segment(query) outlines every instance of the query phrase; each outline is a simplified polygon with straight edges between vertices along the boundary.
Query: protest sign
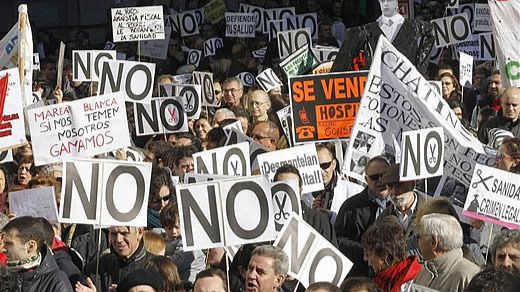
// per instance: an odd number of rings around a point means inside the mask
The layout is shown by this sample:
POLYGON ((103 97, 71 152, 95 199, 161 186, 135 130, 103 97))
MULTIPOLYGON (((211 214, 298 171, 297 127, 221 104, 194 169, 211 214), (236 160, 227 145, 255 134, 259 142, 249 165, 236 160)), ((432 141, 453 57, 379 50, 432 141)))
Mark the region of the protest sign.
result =
POLYGON ((459 81, 461 86, 466 87, 471 87, 472 83, 473 75, 473 56, 469 55, 462 52, 460 53, 459 64, 459 81))
POLYGON ((266 49, 268 48, 264 47, 253 51, 252 54, 254 58, 259 59, 263 59, 265 57, 266 51, 266 49))
POLYGON ((307 46, 303 46, 280 63, 280 66, 285 73, 289 76, 299 75, 303 73, 307 72, 311 70, 319 64, 319 63, 311 48, 307 46))
POLYGON ((480 35, 479 33, 480 39, 480 56, 479 60, 495 60, 495 44, 493 36, 493 33, 481 33, 480 35))
POLYGON ((281 20, 287 18, 287 17, 296 15, 295 12, 295 7, 284 7, 282 8, 264 9, 263 14, 263 33, 266 34, 268 33, 268 29, 267 25, 270 20, 281 20))
POLYGON ((475 16, 474 7, 474 3, 468 3, 466 4, 461 4, 456 8, 447 8, 446 11, 447 16, 451 16, 459 14, 466 14, 468 17, 469 24, 473 24, 474 22, 474 14, 475 16))
POLYGON ((256 31, 262 31, 263 33, 264 13, 264 8, 247 4, 241 3, 240 2, 239 11, 239 12, 246 13, 253 13, 255 16, 255 27, 256 31))
POLYGON ((297 146, 286 149, 263 153, 257 156, 260 168, 260 173, 268 176, 271 181, 274 179, 274 175, 277 169, 281 166, 289 164, 295 166, 299 171, 303 181, 302 189, 302 193, 310 193, 316 191, 322 190, 324 187, 316 149, 314 144, 305 144, 307 145, 297 146))
POLYGON ((305 46, 312 47, 312 41, 311 36, 308 29, 299 29, 279 32, 277 33, 278 49, 280 59, 282 60, 286 58, 290 55, 295 52, 299 49, 305 46))
POLYGON ((292 114, 291 107, 290 105, 285 107, 278 111, 277 112, 277 116, 280 122, 280 124, 283 130, 289 145, 292 147, 293 144, 292 139, 291 131, 292 119, 292 114))
POLYGON ((334 47, 318 46, 314 46, 313 50, 320 63, 331 61, 334 61, 339 51, 339 48, 334 47))
POLYGON ((454 45, 457 52, 463 52, 473 57, 474 61, 487 61, 495 59, 495 47, 493 38, 492 33, 482 33, 478 34, 473 34, 468 40, 454 45))
POLYGON ((227 138, 225 145, 229 145, 238 144, 244 142, 249 142, 249 156, 251 167, 251 172, 255 173, 259 170, 259 166, 257 156, 268 151, 260 144, 250 137, 244 134, 241 125, 240 130, 236 127, 226 127, 224 130, 226 134, 227 138))
POLYGON ((204 53, 200 50, 192 49, 190 49, 188 53, 187 62, 187 64, 191 64, 195 66, 196 67, 198 67, 201 59, 202 57, 202 53, 204 53))
POLYGON ((205 182, 208 182, 216 180, 232 179, 236 177, 233 176, 221 175, 208 174, 192 173, 185 173, 184 178, 184 183, 189 184, 205 182))
POLYGON ((125 93, 126 101, 149 103, 152 95, 156 65, 153 63, 149 63, 129 61, 113 60, 103 60, 99 84, 99 93, 103 94, 121 91, 125 93))
POLYGON ((201 85, 185 84, 173 84, 172 87, 172 96, 179 96, 183 97, 184 110, 186 113, 188 119, 198 119, 200 115, 201 111, 202 95, 201 85))
POLYGON ((167 59, 169 45, 171 34, 172 27, 169 25, 165 25, 165 38, 162 40, 147 40, 142 42, 140 46, 140 55, 145 56, 152 58, 164 60, 167 59))
POLYGON ((218 49, 223 48, 224 44, 223 43, 223 39, 221 38, 210 38, 204 42, 204 56, 214 56, 216 53, 218 49))
POLYGON ((255 38, 256 22, 255 15, 252 13, 237 13, 225 12, 226 28, 226 37, 254 38, 255 38))
POLYGON ((226 10, 227 12, 226 5, 224 1, 225 0, 213 0, 204 5, 203 7, 205 19, 205 21, 212 24, 216 24, 217 23, 224 18, 225 14, 226 10))
POLYGON ((201 173, 222 175, 243 176, 251 176, 251 171, 249 155, 249 143, 244 142, 234 145, 226 146, 200 152, 193 154, 194 168, 196 173, 201 173))
POLYGON ((421 179, 443 175, 444 147, 444 132, 442 127, 432 128, 403 132, 401 149, 400 170, 400 177, 401 181, 405 181, 421 179))
POLYGON ((520 31, 517 29, 518 27, 517 19, 520 14, 520 1, 489 1, 488 3, 490 8, 493 26, 493 35, 496 46, 496 56, 501 74, 502 84, 504 88, 511 87, 520 87, 520 50, 518 50, 518 41, 520 38, 520 31))
POLYGON ((480 3, 475 3, 474 10, 473 32, 487 32, 491 31, 491 24, 490 9, 488 4, 480 3))
POLYGON ((476 219, 492 223, 512 229, 520 229, 520 175, 484 165, 477 164, 474 169, 472 178, 464 206, 463 215, 476 219))
POLYGON ((53 187, 40 187, 13 192, 9 192, 9 212, 19 217, 23 216, 42 217, 53 223, 58 223, 58 217, 57 206, 55 198, 55 191, 53 187))
POLYGON ((93 159, 73 159, 63 161, 63 183, 59 213, 59 222, 65 223, 92 224, 106 226, 135 226, 142 227, 147 226, 147 217, 148 197, 152 165, 148 163, 93 159))
POLYGON ((187 116, 184 107, 184 98, 179 96, 175 97, 162 97, 152 99, 150 104, 146 104, 136 103, 134 106, 134 115, 135 119, 136 135, 140 136, 153 134, 187 132, 188 130, 188 125, 187 116))
POLYGON ((275 236, 272 199, 268 181, 262 175, 252 177, 228 179, 226 180, 184 185, 179 185, 176 189, 179 207, 179 213, 183 246, 185 251, 266 241, 273 240, 275 236))
POLYGON ((265 91, 268 92, 272 89, 276 87, 281 87, 283 84, 280 80, 278 76, 276 74, 271 68, 267 68, 267 69, 263 71, 256 77, 256 81, 261 88, 265 91))
POLYGON ((479 142, 463 125, 447 103, 437 91, 420 73, 408 59, 404 56, 385 38, 381 36, 373 57, 373 61, 363 96, 360 102, 360 108, 353 128, 349 145, 342 168, 342 174, 347 175, 362 181, 364 167, 370 158, 385 153, 390 161, 394 161, 398 146, 402 141, 402 132, 434 127, 442 127, 444 131, 444 174, 455 180, 459 181, 462 186, 468 186, 471 180, 471 174, 477 161, 491 165, 495 164, 493 150, 479 142))
POLYGON ((72 50, 72 63, 73 81, 99 81, 99 76, 102 68, 102 64, 104 60, 116 60, 116 51, 110 50, 72 50))
POLYGON ((235 77, 239 79, 244 87, 253 87, 255 83, 255 77, 252 73, 248 72, 242 72, 235 76, 235 77))
POLYGON ((9 150, 5 150, 1 152, 0 153, 0 163, 4 163, 13 161, 12 149, 9 150))
POLYGON ((459 6, 459 0, 448 0, 448 4, 447 7, 450 8, 458 8, 459 6))
POLYGON ((193 76, 192 83, 202 86, 202 97, 203 95, 202 104, 204 106, 215 107, 219 107, 219 101, 215 95, 213 81, 213 73, 203 72, 194 71, 192 75, 193 76))
POLYGON ((60 161, 68 157, 89 157, 131 145, 128 127, 126 110, 124 100, 120 93, 113 93, 43 107, 34 108, 27 111, 29 126, 33 143, 35 165, 41 165, 60 161))
POLYGON ((56 88, 61 89, 63 89, 63 66, 64 60, 65 48, 66 46, 64 42, 60 42, 60 46, 57 65, 56 72, 57 70, 56 88))
POLYGON ((16 147, 27 143, 25 133, 24 118, 23 105, 19 72, 18 68, 12 68, 6 70, 0 71, 0 150, 3 150, 16 147))
POLYGON ((297 279, 306 287, 313 283, 322 281, 330 283, 335 286, 339 286, 354 264, 347 258, 333 245, 300 217, 293 212, 277 237, 273 245, 283 249, 289 258, 289 266, 288 275, 297 279))
POLYGON ((182 37, 192 36, 199 34, 199 25, 200 21, 199 20, 200 16, 197 16, 197 10, 189 10, 178 13, 171 16, 172 22, 172 27, 175 31, 180 33, 182 37))
POLYGON ((470 37, 472 33, 470 23, 471 23, 468 17, 464 12, 459 14, 455 15, 437 19, 431 21, 433 25, 435 34, 435 47, 442 47, 462 42, 467 41, 470 37))
POLYGON ((144 7, 135 7, 111 8, 113 40, 114 42, 133 41, 161 39, 165 39, 165 33, 163 13, 163 6, 146 6, 144 7))
POLYGON ((34 53, 33 56, 33 70, 39 71, 40 69, 40 60, 39 53, 34 53))
POLYGON ((316 67, 312 70, 312 74, 317 75, 321 74, 330 73, 334 61, 330 61, 328 62, 322 63, 316 67))
POLYGON ((277 181, 271 183, 271 191, 273 203, 274 216, 275 228, 276 232, 279 232, 285 224, 289 218, 291 213, 295 212, 298 216, 302 216, 302 211, 300 195, 299 180, 288 180, 286 181, 277 181))
POLYGON ((267 26, 268 30, 268 39, 271 40, 275 38, 279 32, 291 30, 302 29, 307 29, 311 35, 312 39, 317 39, 318 35, 318 28, 317 17, 316 13, 310 13, 306 14, 297 15, 293 16, 289 16, 283 19, 268 20, 267 26))
MULTIPOLYGON (((225 133, 228 138, 232 135, 229 134, 232 132, 232 129, 235 129, 241 133, 244 134, 244 133, 241 122, 240 120, 236 120, 236 121, 227 125, 222 127, 225 133)), ((227 141, 226 144, 227 145, 228 145, 227 141)), ((232 144, 236 144, 236 141, 235 143, 232 144)))
POLYGON ((193 81, 193 77, 192 74, 179 74, 181 75, 176 75, 172 76, 174 82, 180 84, 188 84, 192 82, 193 81))
POLYGON ((333 73, 317 75, 309 75, 289 77, 289 81, 290 89, 289 93, 293 117, 293 135, 295 143, 346 138, 350 137, 350 132, 355 120, 356 114, 359 108, 359 101, 364 90, 367 79, 368 71, 353 71, 351 72, 333 73))

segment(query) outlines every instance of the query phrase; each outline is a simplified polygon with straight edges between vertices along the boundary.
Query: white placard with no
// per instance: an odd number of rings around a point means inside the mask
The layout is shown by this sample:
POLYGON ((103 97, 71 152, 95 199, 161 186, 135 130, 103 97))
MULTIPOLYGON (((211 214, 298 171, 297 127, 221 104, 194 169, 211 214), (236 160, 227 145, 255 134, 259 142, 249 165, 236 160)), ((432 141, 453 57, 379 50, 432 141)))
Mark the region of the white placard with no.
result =
POLYGON ((400 176, 400 180, 404 181, 420 179, 443 175, 444 149, 444 131, 442 127, 432 128, 403 132, 401 150, 400 176))

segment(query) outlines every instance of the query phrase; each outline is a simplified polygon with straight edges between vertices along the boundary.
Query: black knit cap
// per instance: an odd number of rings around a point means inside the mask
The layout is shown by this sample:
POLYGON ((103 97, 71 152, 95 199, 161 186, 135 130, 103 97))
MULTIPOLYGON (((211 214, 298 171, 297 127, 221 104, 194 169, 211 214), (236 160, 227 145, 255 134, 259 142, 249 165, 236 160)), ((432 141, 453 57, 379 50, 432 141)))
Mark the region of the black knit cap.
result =
POLYGON ((153 287, 157 291, 161 291, 163 288, 163 281, 159 273, 154 273, 154 272, 142 269, 136 269, 127 274, 120 282, 117 286, 117 292, 126 292, 133 287, 140 285, 147 285, 153 287))

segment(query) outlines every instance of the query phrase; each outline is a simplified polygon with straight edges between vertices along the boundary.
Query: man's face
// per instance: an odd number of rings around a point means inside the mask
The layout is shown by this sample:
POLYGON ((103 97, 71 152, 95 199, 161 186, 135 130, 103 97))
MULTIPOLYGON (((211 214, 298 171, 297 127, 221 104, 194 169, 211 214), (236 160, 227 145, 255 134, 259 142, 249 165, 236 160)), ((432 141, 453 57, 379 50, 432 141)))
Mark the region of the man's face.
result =
POLYGON ((268 96, 254 92, 251 96, 249 103, 249 111, 253 117, 257 118, 267 116, 267 113, 271 106, 271 104, 268 96))
POLYGON ((216 98, 219 102, 220 103, 222 99, 223 96, 222 87, 220 83, 221 82, 215 81, 214 84, 214 93, 216 98))
POLYGON ((385 198, 388 194, 385 185, 381 183, 381 178, 388 166, 385 162, 377 160, 373 160, 370 164, 367 169, 365 178, 369 189, 379 198, 381 199, 385 198))
POLYGON ((196 281, 193 291, 194 292, 225 292, 224 288, 224 284, 221 278, 216 276, 212 276, 214 277, 205 277, 200 279, 196 281))
POLYGON ((326 149, 321 149, 317 152, 320 165, 322 175, 324 184, 328 185, 332 180, 336 165, 336 161, 330 152, 326 149))
POLYGON ((276 150, 276 137, 273 136, 270 130, 268 125, 265 123, 259 123, 254 127, 252 131, 251 136, 255 141, 265 147, 267 151, 272 151, 276 150))
POLYGON ((502 88, 502 84, 500 76, 500 74, 495 74, 491 76, 490 79, 488 86, 488 94, 489 94, 494 97, 496 97, 499 95, 500 91, 502 88))
POLYGON ((175 171, 175 175, 179 176, 180 177, 184 177, 184 174, 187 173, 192 173, 194 170, 194 162, 192 157, 183 157, 183 158, 179 160, 179 162, 175 171))
POLYGON ((274 259, 270 257, 262 256, 258 255, 254 255, 250 260, 246 274, 246 292, 271 292, 276 291, 277 288, 280 287, 284 279, 283 275, 276 275, 274 268, 274 259))
POLYGON ((222 88, 223 92, 223 96, 225 103, 227 103, 231 108, 238 107, 241 105, 241 98, 243 94, 243 90, 238 82, 232 81, 233 82, 228 82, 223 84, 222 88))
POLYGON ((110 238, 112 246, 118 255, 122 257, 127 258, 131 257, 135 252, 139 246, 139 244, 144 232, 142 228, 130 227, 111 227, 109 231, 110 238))
POLYGON ((435 256, 433 250, 431 235, 424 234, 422 228, 421 228, 419 233, 418 240, 419 249, 421 253, 421 255, 425 261, 432 260, 435 256))
POLYGON ((504 118, 514 121, 516 121, 518 118, 520 114, 520 90, 507 90, 501 98, 501 106, 503 110, 503 114, 504 118))
POLYGON ((4 248, 6 251, 7 261, 17 261, 26 260, 37 252, 36 248, 31 249, 30 244, 36 245, 36 241, 32 240, 27 243, 23 244, 18 236, 19 232, 15 229, 11 229, 3 233, 3 238, 4 248))
POLYGON ((412 182, 401 182, 393 184, 387 184, 386 187, 388 193, 391 197, 392 201, 396 208, 402 209, 407 207, 413 203, 414 197, 413 191, 410 191, 412 182))
POLYGON ((380 6, 381 6, 382 14, 386 17, 391 17, 397 14, 398 12, 398 1, 396 0, 379 0, 380 6))
POLYGON ((511 243, 507 243, 504 247, 496 249, 495 260, 495 267, 514 272, 519 274, 520 270, 520 251, 519 246, 515 246, 511 243))

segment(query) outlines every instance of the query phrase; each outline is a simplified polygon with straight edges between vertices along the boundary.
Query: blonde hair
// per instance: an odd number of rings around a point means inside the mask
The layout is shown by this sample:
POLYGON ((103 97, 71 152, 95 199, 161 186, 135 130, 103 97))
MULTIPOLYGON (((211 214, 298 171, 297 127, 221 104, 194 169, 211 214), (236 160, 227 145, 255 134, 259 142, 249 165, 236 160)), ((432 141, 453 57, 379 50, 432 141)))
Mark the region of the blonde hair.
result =
POLYGON ((166 242, 164 238, 159 234, 152 231, 146 230, 148 231, 145 231, 143 236, 144 244, 145 249, 149 252, 155 255, 164 255, 165 248, 166 246, 166 242))

